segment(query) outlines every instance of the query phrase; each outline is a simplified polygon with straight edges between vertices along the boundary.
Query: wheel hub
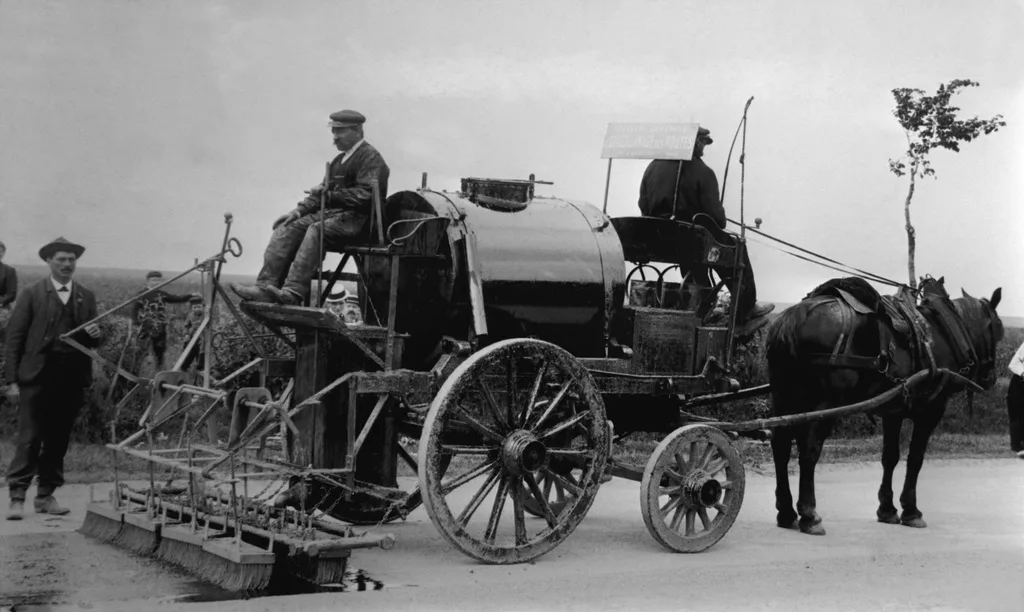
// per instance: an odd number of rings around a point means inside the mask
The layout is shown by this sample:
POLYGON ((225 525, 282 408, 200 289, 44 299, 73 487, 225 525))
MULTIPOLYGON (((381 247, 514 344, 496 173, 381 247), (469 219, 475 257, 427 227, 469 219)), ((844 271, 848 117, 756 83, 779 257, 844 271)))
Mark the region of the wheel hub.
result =
POLYGON ((717 503, 721 497, 722 491, 721 483, 712 477, 705 470, 695 470, 687 475, 683 484, 683 494, 687 504, 692 507, 710 507, 717 503))
POLYGON ((523 430, 517 430, 506 437, 502 445, 501 454, 502 461, 506 469, 513 474, 520 475, 540 469, 544 464, 547 457, 545 445, 541 442, 530 432, 523 430))

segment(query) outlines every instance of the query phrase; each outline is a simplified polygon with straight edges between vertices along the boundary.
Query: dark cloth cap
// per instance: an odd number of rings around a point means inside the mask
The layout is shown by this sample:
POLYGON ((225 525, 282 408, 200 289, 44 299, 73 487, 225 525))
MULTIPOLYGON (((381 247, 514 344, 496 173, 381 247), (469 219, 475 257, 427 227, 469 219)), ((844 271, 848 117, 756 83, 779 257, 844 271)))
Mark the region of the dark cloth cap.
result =
POLYGON ((146 274, 146 279, 148 280, 152 278, 162 278, 162 273, 158 271, 151 271, 146 274))
POLYGON ((202 296, 192 295, 189 300, 189 304, 203 304, 203 300, 202 296))
POLYGON ((56 253, 61 251, 73 253, 77 258, 82 256, 86 247, 70 242, 62 236, 57 238, 45 245, 39 250, 39 254, 42 259, 46 260, 51 257, 56 253))
POLYGON ((343 110, 333 113, 329 117, 331 121, 327 124, 331 127, 348 127, 362 125, 366 120, 365 116, 358 112, 353 110, 343 110))
POLYGON ((698 130, 698 139, 703 141, 707 144, 712 144, 713 140, 710 136, 710 130, 701 126, 698 130))

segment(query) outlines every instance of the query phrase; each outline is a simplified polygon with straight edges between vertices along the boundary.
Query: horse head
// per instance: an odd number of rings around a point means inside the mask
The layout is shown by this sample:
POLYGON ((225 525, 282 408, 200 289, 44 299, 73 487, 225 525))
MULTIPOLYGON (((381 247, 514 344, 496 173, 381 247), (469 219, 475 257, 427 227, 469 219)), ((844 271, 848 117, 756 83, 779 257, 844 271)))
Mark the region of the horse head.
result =
POLYGON ((1001 300, 1001 288, 997 288, 990 298, 975 298, 961 288, 962 297, 951 301, 964 323, 978 360, 975 381, 987 390, 993 387, 997 378, 996 365, 996 355, 997 347, 1004 334, 1004 328, 996 309, 1001 300))

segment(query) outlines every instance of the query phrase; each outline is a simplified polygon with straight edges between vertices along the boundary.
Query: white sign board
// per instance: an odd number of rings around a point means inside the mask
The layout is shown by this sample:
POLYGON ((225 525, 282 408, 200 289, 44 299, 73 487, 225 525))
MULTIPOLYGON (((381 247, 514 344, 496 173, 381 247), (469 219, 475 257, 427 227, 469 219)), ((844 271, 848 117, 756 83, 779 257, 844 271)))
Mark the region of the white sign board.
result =
POLYGON ((699 127, 698 123, 609 123, 601 155, 601 159, 648 159, 691 160, 699 127))

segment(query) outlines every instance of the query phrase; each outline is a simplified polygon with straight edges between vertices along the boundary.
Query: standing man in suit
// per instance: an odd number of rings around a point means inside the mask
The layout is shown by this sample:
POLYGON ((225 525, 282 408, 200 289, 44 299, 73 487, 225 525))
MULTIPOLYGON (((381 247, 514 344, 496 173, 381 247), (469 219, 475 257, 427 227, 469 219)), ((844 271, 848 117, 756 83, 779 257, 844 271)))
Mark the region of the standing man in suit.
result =
POLYGON ((0 240, 0 343, 2 343, 4 338, 4 330, 10 315, 11 304, 14 302, 17 292, 17 275, 14 268, 1 262, 6 253, 6 245, 0 240))
POLYGON ((363 125, 367 118, 355 111, 343 110, 329 115, 334 145, 340 152, 331 163, 327 184, 314 186, 307 197, 292 210, 279 217, 273 224, 274 231, 266 250, 264 264, 254 285, 231 284, 231 289, 243 299, 295 305, 303 303, 310 293, 310 284, 322 263, 320 252, 320 201, 322 190, 327 189, 324 228, 324 243, 336 246, 352 240, 365 232, 374 205, 372 188, 376 184, 382 206, 386 198, 389 169, 380 153, 364 139, 363 125))
MULTIPOLYGON (((60 237, 39 249, 39 255, 49 266, 51 274, 23 291, 17 303, 8 328, 6 348, 6 378, 12 382, 7 393, 12 404, 18 405, 18 436, 15 454, 6 474, 10 497, 9 520, 21 520, 26 496, 34 476, 39 475, 34 506, 36 513, 63 515, 70 511, 59 505, 53 496, 54 491, 64 484, 63 463, 73 424, 84 401, 84 391, 91 383, 92 365, 91 358, 61 340, 61 336, 98 316, 94 293, 73 280, 77 261, 85 248, 60 237)), ((72 337, 86 347, 97 347, 101 341, 101 330, 95 323, 90 323, 72 337)))

